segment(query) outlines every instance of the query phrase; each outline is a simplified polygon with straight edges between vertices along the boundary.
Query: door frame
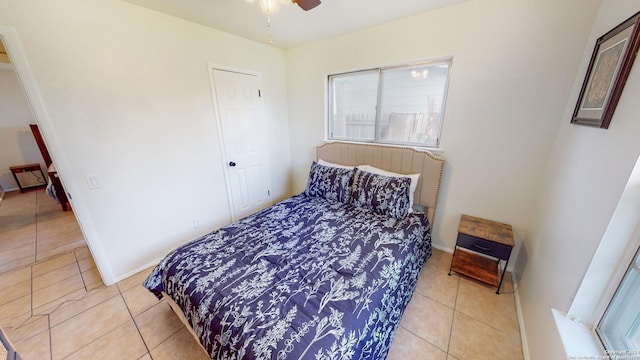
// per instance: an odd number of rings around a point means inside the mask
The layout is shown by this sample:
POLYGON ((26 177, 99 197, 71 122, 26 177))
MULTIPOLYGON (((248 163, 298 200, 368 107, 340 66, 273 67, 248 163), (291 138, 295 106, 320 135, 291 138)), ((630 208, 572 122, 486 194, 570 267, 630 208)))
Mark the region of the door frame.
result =
POLYGON ((71 173, 72 166, 61 151, 61 142, 49 115, 36 80, 34 76, 15 28, 8 26, 0 25, 0 38, 3 42, 8 53, 16 76, 26 98, 28 104, 33 114, 34 120, 40 129, 44 141, 53 159, 55 159, 56 167, 60 179, 68 193, 76 194, 73 198, 69 195, 69 200, 73 207, 73 212, 105 286, 115 283, 115 278, 100 242, 88 210, 83 199, 76 190, 76 184, 66 175, 71 173))
MULTIPOLYGON (((215 87, 214 72, 215 70, 224 71, 253 76, 256 76, 259 88, 262 89, 262 80, 259 72, 212 63, 207 63, 212 94, 212 100, 215 120, 219 141, 219 146, 222 156, 222 166, 225 179, 225 184, 227 196, 227 203, 230 216, 231 222, 235 222, 237 219, 235 214, 235 210, 230 182, 230 177, 229 170, 227 165, 228 157, 226 152, 224 135, 223 133, 217 94, 215 87)), ((260 96, 262 116, 265 116, 263 98, 260 96)))

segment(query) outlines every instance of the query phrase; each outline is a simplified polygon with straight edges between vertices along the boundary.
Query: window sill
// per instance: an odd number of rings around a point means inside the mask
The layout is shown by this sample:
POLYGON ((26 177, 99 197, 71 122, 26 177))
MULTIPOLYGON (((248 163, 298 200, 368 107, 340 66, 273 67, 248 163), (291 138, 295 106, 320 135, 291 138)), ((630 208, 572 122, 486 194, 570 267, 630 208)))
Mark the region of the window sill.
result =
POLYGON ((581 322, 569 318, 566 313, 560 311, 555 309, 551 309, 564 349, 568 359, 607 359, 605 352, 595 332, 581 322))

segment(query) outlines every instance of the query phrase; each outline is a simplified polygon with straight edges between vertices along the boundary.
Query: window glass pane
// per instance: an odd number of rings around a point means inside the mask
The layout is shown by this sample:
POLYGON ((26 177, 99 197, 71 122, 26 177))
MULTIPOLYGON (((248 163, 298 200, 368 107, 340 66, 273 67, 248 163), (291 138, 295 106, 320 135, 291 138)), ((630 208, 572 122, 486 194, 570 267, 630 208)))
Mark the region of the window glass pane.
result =
POLYGON ((605 346, 609 353, 613 351, 632 351, 636 354, 640 354, 635 352, 640 351, 640 308, 639 304, 640 294, 640 253, 639 253, 625 275, 609 306, 604 315, 597 329, 599 334, 602 339, 605 346))
POLYGON ((378 141, 388 143, 413 144, 427 146, 437 146, 439 139, 447 87, 449 63, 433 64, 386 70, 382 71, 379 123, 378 128, 378 141))
POLYGON ((375 130, 376 108, 378 92, 378 70, 329 76, 329 138, 362 141, 373 141, 375 136, 375 130))

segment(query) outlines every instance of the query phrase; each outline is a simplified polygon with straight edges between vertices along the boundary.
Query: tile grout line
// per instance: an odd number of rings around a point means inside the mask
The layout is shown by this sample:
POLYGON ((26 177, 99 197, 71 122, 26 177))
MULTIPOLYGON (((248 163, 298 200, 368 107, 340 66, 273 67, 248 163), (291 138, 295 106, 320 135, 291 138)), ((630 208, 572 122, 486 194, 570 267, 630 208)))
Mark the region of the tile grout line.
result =
MULTIPOLYGON (((81 301, 88 297, 92 293, 87 292, 84 296, 78 299, 70 299, 63 302, 57 306, 48 313, 46 313, 47 316, 52 313, 61 309, 66 305, 70 305, 77 302, 81 301)), ((79 312, 55 325, 54 327, 62 324, 74 318, 75 317, 88 311, 95 307, 100 305, 114 298, 117 295, 115 295, 103 301, 99 302, 84 310, 79 312)), ((95 290, 100 288, 96 288, 95 290)))
POLYGON ((33 266, 31 266, 29 267, 30 277, 30 317, 32 317, 34 316, 33 311, 34 313, 33 300, 34 291, 33 284, 33 266))
POLYGON ((112 285, 117 287, 116 288, 125 305, 133 323, 145 347, 147 355, 148 353, 151 358, 151 355, 150 350, 139 328, 134 316, 133 315, 129 307, 129 305, 125 299, 120 288, 117 284, 112 285))
MULTIPOLYGON (((62 360, 66 359, 75 354, 83 349, 99 340, 103 337, 114 332, 115 331, 121 326, 127 323, 130 320, 128 320, 124 322, 120 324, 119 324, 111 330, 101 335, 95 339, 66 355, 62 358, 60 359, 62 360)), ((52 360, 53 360, 53 354, 52 356, 52 360)))
POLYGON ((82 275, 82 271, 79 265, 78 259, 76 255, 75 251, 73 251, 73 256, 75 261, 76 267, 80 276, 80 278, 82 282, 86 293, 89 293, 89 290, 87 289, 87 285, 83 276, 82 275))
POLYGON ((453 328, 457 310, 456 311, 460 287, 460 278, 458 275, 458 280, 456 288, 456 294, 455 298, 454 303, 453 313, 451 326, 449 334, 449 338, 447 346, 447 358, 449 357, 451 348, 451 344, 453 333, 453 328))
POLYGON ((52 337, 51 324, 51 320, 49 314, 46 314, 47 317, 49 341, 50 359, 53 360, 53 344, 52 337))
MULTIPOLYGON (((520 329, 519 324, 516 320, 518 326, 518 330, 517 334, 513 334, 486 322, 484 320, 476 318, 476 317, 470 314, 460 311, 454 309, 454 311, 460 312, 462 314, 480 323, 505 335, 509 336, 513 336, 517 335, 520 339, 520 329)), ((465 278, 472 283, 476 284, 483 285, 476 280, 469 278, 465 278)), ((504 295, 513 295, 515 303, 515 293, 501 293, 496 296, 504 295)), ((516 316, 517 321, 517 311, 514 304, 514 312, 516 316)), ((463 280, 462 276, 460 279, 463 280)))
MULTIPOLYGON (((447 308, 453 310, 452 315, 455 315, 456 310, 455 310, 460 282, 460 278, 459 274, 449 275, 458 278, 458 282, 456 292, 456 298, 454 302, 453 308, 448 305, 441 302, 427 295, 423 294, 415 289, 413 296, 417 295, 416 294, 447 308)), ((447 349, 443 349, 430 341, 417 334, 411 330, 405 327, 400 324, 399 326, 416 337, 427 343, 431 345, 437 349, 444 352, 449 357, 449 352, 448 352, 451 339, 452 330, 453 324, 453 316, 452 318, 452 325, 450 329, 449 337, 447 347, 447 349)), ((439 272, 442 274, 449 276, 447 271, 440 270, 436 267, 434 267, 429 270, 439 272)), ((426 268, 426 266, 422 269, 426 268)))
POLYGON ((39 224, 38 217, 38 195, 37 197, 38 192, 36 192, 35 195, 35 236, 34 257, 34 263, 38 261, 38 222, 39 224))
MULTIPOLYGON (((175 335, 184 329, 188 331, 189 331, 186 327, 186 325, 182 324, 182 326, 168 336, 168 337, 158 344, 152 349, 150 350, 153 350, 159 347, 164 343, 170 339, 175 335)), ((151 355, 151 351, 148 351, 149 355, 153 358, 151 355)), ((192 337, 190 338, 193 338, 192 334, 190 334, 188 335, 192 337)), ((201 347, 199 343, 198 342, 198 346, 201 347)), ((168 303, 167 306, 169 306, 168 303)), ((143 341, 144 343, 144 338, 143 341)))
MULTIPOLYGON (((40 199, 36 191, 33 195, 35 199, 34 214, 34 245, 33 260, 29 263, 6 271, 0 272, 0 274, 22 271, 28 269, 29 293, 28 297, 29 301, 29 310, 26 314, 27 318, 9 326, 13 329, 17 330, 25 326, 29 326, 35 321, 39 321, 42 317, 46 317, 46 326, 43 330, 32 333, 27 337, 21 338, 19 342, 22 342, 30 340, 46 331, 48 332, 49 348, 49 352, 50 358, 53 358, 53 346, 51 328, 51 321, 50 314, 66 304, 73 301, 73 302, 83 299, 88 293, 85 286, 85 295, 78 299, 72 299, 66 300, 57 306, 44 312, 37 314, 35 312, 34 296, 35 284, 34 279, 38 277, 34 275, 34 267, 39 264, 66 255, 71 252, 74 252, 74 260, 78 268, 79 266, 75 252, 79 247, 60 253, 51 255, 42 259, 38 259, 38 249, 39 227, 41 220, 39 214, 38 205, 40 199)), ((46 272, 42 275, 58 269, 56 268, 46 272)), ((60 299, 58 296, 54 301, 60 299)), ((82 276, 81 272, 78 273, 82 276)))
MULTIPOLYGON (((410 329, 406 328, 400 324, 398 326, 403 328, 406 331, 410 333, 421 340, 431 345, 439 350, 444 352, 448 354, 446 350, 440 347, 416 333, 410 329)), ((422 294, 418 292, 414 292, 412 299, 416 294, 443 306, 447 307, 448 309, 452 309, 451 308, 432 299, 428 296, 422 294)))

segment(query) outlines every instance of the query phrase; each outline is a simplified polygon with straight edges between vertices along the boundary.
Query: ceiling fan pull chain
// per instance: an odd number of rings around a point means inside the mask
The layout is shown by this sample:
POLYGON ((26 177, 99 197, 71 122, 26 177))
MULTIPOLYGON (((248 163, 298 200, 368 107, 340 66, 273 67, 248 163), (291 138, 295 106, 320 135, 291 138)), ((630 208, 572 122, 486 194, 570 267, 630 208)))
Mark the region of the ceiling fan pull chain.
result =
POLYGON ((268 40, 269 44, 272 44, 273 43, 271 31, 271 22, 270 11, 269 0, 265 0, 266 4, 267 23, 268 33, 268 40))

